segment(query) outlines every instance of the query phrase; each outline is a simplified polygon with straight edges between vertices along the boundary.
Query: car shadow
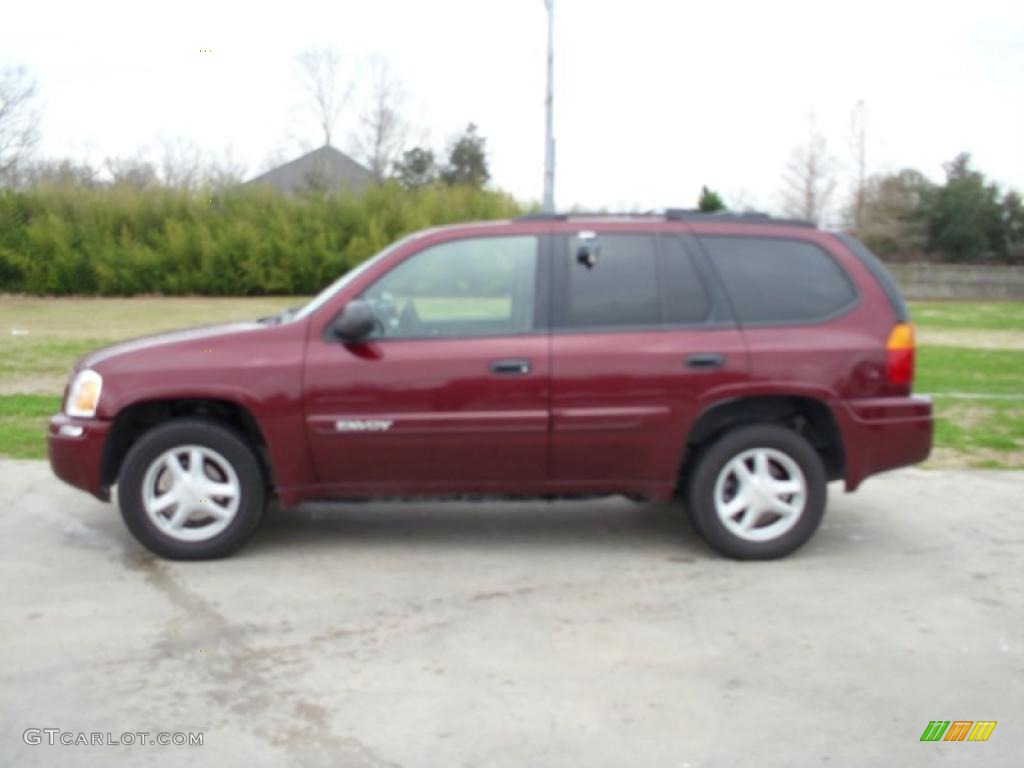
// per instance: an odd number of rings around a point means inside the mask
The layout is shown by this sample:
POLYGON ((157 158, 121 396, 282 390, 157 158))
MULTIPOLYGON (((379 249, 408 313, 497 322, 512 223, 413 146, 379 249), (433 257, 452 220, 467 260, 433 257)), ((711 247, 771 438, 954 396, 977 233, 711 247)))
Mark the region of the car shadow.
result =
POLYGON ((253 554, 285 548, 300 548, 306 550, 357 548, 396 548, 417 550, 478 548, 483 550, 588 548, 593 549, 654 549, 689 558, 711 556, 690 525, 681 506, 670 504, 636 503, 619 497, 580 501, 387 501, 307 504, 288 510, 272 504, 257 534, 244 551, 253 554))

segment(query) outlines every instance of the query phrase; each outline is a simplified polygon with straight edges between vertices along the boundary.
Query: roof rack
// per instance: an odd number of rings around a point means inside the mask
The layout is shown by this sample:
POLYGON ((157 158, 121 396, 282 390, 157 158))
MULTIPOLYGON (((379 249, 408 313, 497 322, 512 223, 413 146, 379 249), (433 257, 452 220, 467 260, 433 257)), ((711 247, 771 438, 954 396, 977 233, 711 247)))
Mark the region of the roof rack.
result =
POLYGON ((535 212, 522 215, 513 219, 517 221, 565 221, 570 219, 589 218, 638 218, 660 216, 664 216, 663 212, 596 212, 575 211, 571 212, 554 213, 535 212))
POLYGON ((783 218, 776 218, 767 213, 754 211, 736 212, 727 211, 715 212, 705 212, 695 209, 668 208, 662 211, 630 212, 572 212, 554 213, 534 212, 517 217, 514 221, 566 221, 572 219, 601 218, 663 218, 670 221, 712 222, 716 221, 748 223, 809 228, 817 228, 813 222, 801 219, 783 218))
POLYGON ((729 211, 711 212, 705 212, 694 209, 680 209, 670 208, 665 210, 665 217, 670 220, 677 221, 723 221, 768 224, 779 226, 792 226, 816 229, 816 223, 803 219, 785 218, 777 218, 767 213, 754 211, 734 212, 729 211))

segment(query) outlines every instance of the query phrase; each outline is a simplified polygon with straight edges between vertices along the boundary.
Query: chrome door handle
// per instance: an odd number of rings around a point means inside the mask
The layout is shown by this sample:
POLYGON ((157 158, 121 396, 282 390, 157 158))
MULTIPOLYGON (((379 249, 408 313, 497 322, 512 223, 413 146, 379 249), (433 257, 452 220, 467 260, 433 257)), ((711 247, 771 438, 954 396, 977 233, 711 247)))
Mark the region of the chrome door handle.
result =
POLYGON ((493 374, 500 375, 527 375, 531 370, 531 361, 524 359, 505 359, 490 362, 490 369, 493 374))
POLYGON ((701 353, 687 356, 685 359, 685 364, 686 368, 705 369, 723 368, 725 362, 725 356, 718 353, 701 353))

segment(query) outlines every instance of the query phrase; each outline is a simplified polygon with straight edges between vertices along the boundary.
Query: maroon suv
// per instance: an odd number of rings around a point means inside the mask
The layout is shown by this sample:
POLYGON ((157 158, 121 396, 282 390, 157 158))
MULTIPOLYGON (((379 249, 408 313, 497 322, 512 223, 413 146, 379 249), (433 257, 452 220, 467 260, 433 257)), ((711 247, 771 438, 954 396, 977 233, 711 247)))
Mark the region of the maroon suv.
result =
POLYGON ((850 492, 871 474, 923 461, 930 452, 933 426, 929 399, 911 396, 915 344, 903 298, 880 262, 851 237, 760 215, 706 215, 671 210, 661 215, 602 217, 556 215, 433 229, 404 238, 337 280, 303 308, 259 321, 189 330, 121 343, 87 355, 72 371, 62 411, 49 422, 49 457, 56 475, 106 501, 115 484, 124 521, 143 545, 168 558, 223 557, 243 544, 259 524, 269 493, 289 507, 311 499, 469 495, 547 497, 618 494, 656 501, 682 497, 697 530, 716 550, 736 558, 775 558, 793 551, 811 536, 824 514, 827 481, 842 479, 850 492))

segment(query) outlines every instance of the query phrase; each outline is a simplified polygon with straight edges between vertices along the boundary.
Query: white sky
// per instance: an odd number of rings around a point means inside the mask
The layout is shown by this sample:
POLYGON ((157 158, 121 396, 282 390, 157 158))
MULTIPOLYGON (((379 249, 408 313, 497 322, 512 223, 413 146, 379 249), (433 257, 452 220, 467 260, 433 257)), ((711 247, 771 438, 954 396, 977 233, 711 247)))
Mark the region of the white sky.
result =
MULTIPOLYGON (((834 154, 848 166, 849 115, 858 98, 866 102, 871 171, 913 166, 940 180, 943 164, 963 149, 972 152, 977 166, 1002 184, 1024 189, 1024 2, 1017 0, 958 2, 902 0, 778 0, 711 2, 556 0, 556 196, 559 207, 641 208, 694 205, 702 183, 717 189, 731 202, 772 209, 778 204, 779 176, 794 144, 806 135, 807 114, 813 110, 834 154)), ((155 160, 163 140, 184 139, 216 153, 228 148, 255 175, 272 156, 289 157, 320 143, 316 123, 303 108, 293 57, 307 46, 339 48, 355 69, 372 54, 388 58, 409 94, 405 113, 415 126, 414 136, 438 148, 471 120, 488 140, 493 182, 522 199, 540 199, 543 174, 543 103, 546 20, 543 0, 382 0, 311 2, 55 2, 7 3, 0 19, 0 63, 23 63, 38 79, 44 116, 42 155, 92 161, 148 151, 155 160)), ((336 143, 345 150, 360 107, 355 100, 340 123, 336 143)))

